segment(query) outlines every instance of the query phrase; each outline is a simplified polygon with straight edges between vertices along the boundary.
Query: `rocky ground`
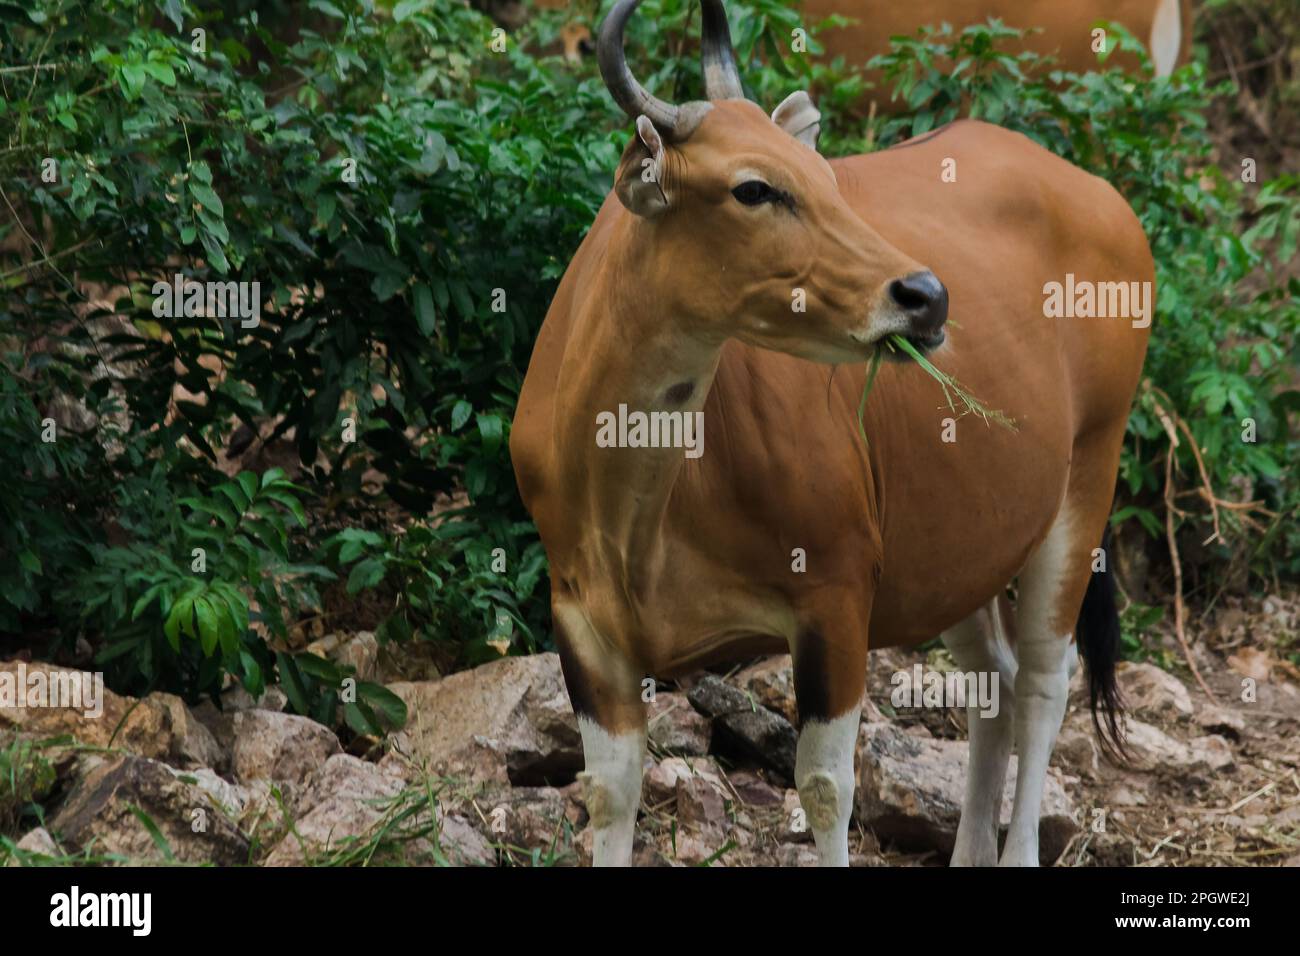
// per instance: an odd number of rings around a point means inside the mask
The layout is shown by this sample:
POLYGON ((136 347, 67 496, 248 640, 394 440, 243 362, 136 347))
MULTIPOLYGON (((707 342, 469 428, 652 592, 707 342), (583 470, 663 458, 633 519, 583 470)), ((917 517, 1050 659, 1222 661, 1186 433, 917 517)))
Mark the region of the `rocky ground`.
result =
MULTIPOLYGON (((439 864, 570 865, 590 859, 590 833, 577 772, 583 767, 580 740, 554 654, 505 659, 440 679, 425 660, 395 655, 364 634, 330 636, 318 648, 357 666, 361 676, 384 681, 410 708, 408 727, 384 740, 350 739, 346 750, 331 729, 287 712, 278 690, 254 702, 239 688, 196 708, 159 692, 139 700, 108 695, 103 716, 93 720, 67 709, 0 709, 0 759, 17 766, 21 795, 43 807, 43 827, 0 798, 0 862, 159 862, 273 865, 439 864)), ((1078 676, 1049 779, 1042 820, 1042 862, 1063 865, 1300 865, 1300 673, 1279 649, 1291 648, 1300 620, 1300 602, 1272 598, 1219 609, 1197 633, 1194 662, 1214 695, 1149 662, 1124 664, 1119 677, 1129 705, 1130 764, 1117 767, 1096 744, 1078 676)), ((641 865, 811 865, 816 859, 792 782, 797 720, 788 656, 658 689, 650 708, 650 738, 636 855, 641 865)), ((858 747, 859 792, 850 845, 855 866, 946 864, 957 822, 967 757, 964 711, 948 708, 894 709, 891 676, 920 662, 941 669, 952 666, 941 651, 876 653, 858 747)), ((1172 670, 1184 665, 1176 653, 1161 658, 1172 670)))

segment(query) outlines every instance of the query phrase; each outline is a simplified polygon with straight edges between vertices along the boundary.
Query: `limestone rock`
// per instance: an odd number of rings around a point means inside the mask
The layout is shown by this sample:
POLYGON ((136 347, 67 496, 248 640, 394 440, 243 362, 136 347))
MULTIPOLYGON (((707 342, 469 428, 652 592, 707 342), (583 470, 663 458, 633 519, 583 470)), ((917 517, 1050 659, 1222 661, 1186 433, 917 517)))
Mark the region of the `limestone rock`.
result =
POLYGON ((657 692, 647 709, 648 713, 647 733, 650 744, 667 753, 694 756, 702 756, 708 753, 711 740, 711 726, 708 720, 693 708, 685 696, 677 692, 657 692))
POLYGON ((76 784, 49 826, 63 844, 96 853, 121 855, 135 861, 159 862, 166 858, 145 823, 134 813, 137 808, 155 825, 177 860, 193 863, 210 862, 225 866, 248 863, 249 841, 225 815, 215 810, 203 790, 178 778, 173 770, 159 761, 127 755, 97 762, 76 784))
POLYGON ((302 783, 333 754, 340 751, 339 741, 332 731, 311 719, 297 715, 261 710, 238 711, 233 718, 234 742, 231 751, 232 770, 237 779, 243 782, 261 779, 294 785, 302 783))
POLYGON ((746 692, 730 685, 714 675, 706 675, 687 693, 691 702, 699 711, 714 719, 715 747, 728 745, 755 759, 793 780, 797 737, 795 729, 786 718, 757 704, 746 692))
POLYGON ((524 785, 568 782, 583 766, 581 740, 561 674, 558 655, 549 653, 520 657, 508 657, 432 682, 398 683, 388 687, 406 702, 410 715, 407 727, 392 737, 395 748, 432 773, 465 774, 473 779, 524 785))
MULTIPOLYGON (((951 853, 964 794, 969 752, 967 741, 918 738, 889 723, 867 723, 861 729, 858 753, 860 772, 857 811, 859 823, 874 830, 879 837, 910 849, 935 849, 951 853)), ((1062 775, 1056 768, 1049 768, 1040 818, 1040 861, 1052 862, 1077 830, 1075 806, 1066 792, 1062 775)), ((1000 826, 1009 825, 1015 788, 1017 759, 1011 757, 1000 813, 1000 826)))

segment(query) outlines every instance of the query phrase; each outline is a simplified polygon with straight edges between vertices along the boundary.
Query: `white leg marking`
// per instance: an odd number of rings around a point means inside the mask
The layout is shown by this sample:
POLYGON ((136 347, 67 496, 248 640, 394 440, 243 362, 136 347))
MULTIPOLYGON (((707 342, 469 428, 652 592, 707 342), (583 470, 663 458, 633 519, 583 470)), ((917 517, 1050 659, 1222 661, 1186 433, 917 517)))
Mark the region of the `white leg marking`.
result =
POLYGON ((994 599, 988 606, 941 635, 942 641, 962 670, 995 673, 999 682, 999 708, 996 716, 982 716, 978 704, 967 706, 970 745, 967 781, 962 812, 950 866, 994 866, 997 862, 997 832, 1006 772, 1013 738, 1015 706, 1014 687, 1016 665, 1000 619, 998 599, 994 599))
POLYGON ((1150 52, 1156 76, 1169 76, 1175 68, 1182 44, 1182 23, 1180 9, 1180 2, 1190 2, 1190 0, 1161 0, 1154 17, 1149 45, 1150 52))
POLYGON ((1017 647, 1018 669, 1015 682, 1015 738, 1018 757, 1017 783, 1012 820, 999 865, 1038 866, 1038 823, 1049 760, 1066 708, 1069 678, 1071 633, 1054 633, 1051 623, 1063 579, 1068 570, 1071 542, 1069 515, 1064 504, 1051 530, 1020 575, 1017 615, 1017 647))
POLYGON ((806 721, 801 729, 797 747, 795 780, 801 804, 813 833, 821 866, 848 867, 848 828, 852 811, 855 784, 854 755, 860 721, 860 708, 855 707, 848 713, 828 721, 806 721))
POLYGON ((583 742, 586 769, 578 777, 584 784, 590 824, 595 830, 593 861, 594 866, 631 866, 635 822, 640 803, 643 762, 646 738, 644 731, 612 736, 592 720, 579 715, 578 722, 583 742))

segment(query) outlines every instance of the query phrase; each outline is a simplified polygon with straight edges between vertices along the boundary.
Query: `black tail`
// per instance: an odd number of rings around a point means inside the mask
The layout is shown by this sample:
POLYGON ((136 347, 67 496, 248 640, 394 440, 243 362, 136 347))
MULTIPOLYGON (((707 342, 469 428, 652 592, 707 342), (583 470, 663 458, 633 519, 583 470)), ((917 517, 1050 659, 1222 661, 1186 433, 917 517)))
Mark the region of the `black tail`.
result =
POLYGON ((1108 528, 1102 538, 1102 549, 1107 558, 1107 570, 1093 573, 1089 582, 1076 626, 1076 639, 1081 656, 1086 664, 1092 717, 1102 747, 1113 756, 1122 758, 1127 752, 1118 719, 1123 707, 1116 680, 1116 667, 1121 651, 1120 623, 1116 603, 1116 588, 1112 572, 1109 567, 1110 533, 1108 528))

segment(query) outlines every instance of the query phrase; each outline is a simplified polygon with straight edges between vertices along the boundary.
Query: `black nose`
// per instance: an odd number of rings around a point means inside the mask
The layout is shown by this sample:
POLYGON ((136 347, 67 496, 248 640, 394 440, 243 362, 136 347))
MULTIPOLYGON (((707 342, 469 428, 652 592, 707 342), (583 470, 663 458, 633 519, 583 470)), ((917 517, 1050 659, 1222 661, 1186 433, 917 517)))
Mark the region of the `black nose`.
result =
POLYGON ((948 309, 948 294, 946 288, 930 270, 916 272, 890 283, 889 295, 907 314, 912 323, 912 334, 927 337, 937 335, 946 320, 948 309))

